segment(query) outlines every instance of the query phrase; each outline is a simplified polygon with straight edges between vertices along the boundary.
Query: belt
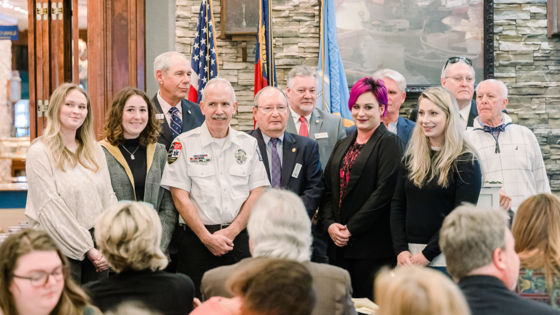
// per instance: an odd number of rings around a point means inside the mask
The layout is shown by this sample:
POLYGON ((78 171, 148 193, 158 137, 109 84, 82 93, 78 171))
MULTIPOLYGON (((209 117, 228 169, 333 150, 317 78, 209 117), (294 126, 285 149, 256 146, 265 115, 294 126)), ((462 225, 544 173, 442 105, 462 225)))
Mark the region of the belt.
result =
MULTIPOLYGON (((205 228, 212 234, 215 232, 229 227, 231 224, 228 223, 228 224, 207 225, 205 225, 205 228)), ((185 230, 189 229, 188 225, 184 224, 179 225, 185 230)))

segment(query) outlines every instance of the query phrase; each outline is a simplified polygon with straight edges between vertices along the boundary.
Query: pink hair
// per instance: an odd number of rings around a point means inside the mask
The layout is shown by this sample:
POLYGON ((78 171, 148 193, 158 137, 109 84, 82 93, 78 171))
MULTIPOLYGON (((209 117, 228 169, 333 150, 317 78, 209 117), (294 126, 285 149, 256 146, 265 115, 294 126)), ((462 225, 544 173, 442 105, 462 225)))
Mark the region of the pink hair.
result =
POLYGON ((384 84, 384 81, 380 79, 376 80, 371 77, 364 77, 356 82, 350 91, 349 102, 348 106, 351 111, 359 96, 365 93, 370 92, 373 94, 377 101, 380 105, 384 105, 384 112, 382 117, 387 117, 387 109, 388 99, 387 90, 384 84))

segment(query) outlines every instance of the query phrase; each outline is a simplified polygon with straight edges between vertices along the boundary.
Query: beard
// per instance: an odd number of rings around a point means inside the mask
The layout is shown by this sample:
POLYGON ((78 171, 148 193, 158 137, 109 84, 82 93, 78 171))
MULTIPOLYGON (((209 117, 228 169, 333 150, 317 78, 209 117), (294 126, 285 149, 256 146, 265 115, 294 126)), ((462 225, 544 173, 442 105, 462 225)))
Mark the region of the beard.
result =
POLYGON ((299 107, 302 111, 309 112, 313 110, 314 108, 314 104, 312 103, 303 103, 299 105, 299 107))

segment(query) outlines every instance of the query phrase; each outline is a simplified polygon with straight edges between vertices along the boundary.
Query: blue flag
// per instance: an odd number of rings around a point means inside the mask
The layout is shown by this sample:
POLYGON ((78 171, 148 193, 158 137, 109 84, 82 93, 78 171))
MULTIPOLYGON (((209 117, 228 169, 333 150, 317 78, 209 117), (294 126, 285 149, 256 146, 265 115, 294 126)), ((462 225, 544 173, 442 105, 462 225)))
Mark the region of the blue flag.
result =
POLYGON ((211 0, 202 0, 198 19, 197 28, 193 45, 191 64, 192 68, 191 81, 191 86, 188 95, 188 100, 196 103, 200 102, 205 87, 208 81, 213 78, 218 76, 218 55, 215 44, 216 42, 214 30, 213 8, 211 0))
POLYGON ((321 0, 321 4, 322 10, 320 28, 320 46, 318 66, 319 77, 317 106, 322 109, 334 114, 342 117, 345 127, 354 125, 351 113, 348 107, 349 93, 349 89, 337 42, 337 37, 335 7, 334 0, 321 0))

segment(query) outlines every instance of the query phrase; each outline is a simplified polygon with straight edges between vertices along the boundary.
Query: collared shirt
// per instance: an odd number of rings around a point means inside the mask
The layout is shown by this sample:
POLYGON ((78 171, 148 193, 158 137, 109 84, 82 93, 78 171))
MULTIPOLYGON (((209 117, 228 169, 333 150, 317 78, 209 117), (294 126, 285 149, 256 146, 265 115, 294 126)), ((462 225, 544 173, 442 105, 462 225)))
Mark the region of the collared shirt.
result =
POLYGON ((289 108, 296 127, 296 130, 299 132, 300 127, 301 123, 299 119, 301 118, 299 117, 305 117, 305 118, 307 125, 308 133, 310 129, 310 119, 313 111, 309 111, 311 112, 309 114, 305 116, 301 116, 294 111, 290 106, 288 106, 289 108))
MULTIPOLYGON (((272 170, 272 144, 270 141, 271 137, 267 136, 266 134, 262 133, 263 139, 266 145, 267 156, 268 158, 269 170, 272 170)), ((281 165, 282 167, 283 161, 283 145, 284 133, 282 133, 282 135, 278 138, 279 140, 276 144, 277 150, 280 160, 281 165)))
POLYGON ((468 103, 470 104, 460 110, 461 122, 462 122, 465 129, 467 128, 468 122, 468 118, 470 114, 472 103, 468 103))
MULTIPOLYGON (((179 135, 171 146, 172 150, 163 174, 161 184, 165 188, 174 187, 190 192, 190 198, 198 213, 203 225, 230 224, 237 216, 243 204, 248 198, 250 191, 258 187, 270 186, 266 171, 257 151, 257 140, 248 134, 234 130, 230 127, 223 146, 215 141, 211 135, 205 123, 200 127, 179 135)), ((185 224, 183 218, 179 215, 179 224, 185 224)))
POLYGON ((396 134, 397 134, 398 122, 398 118, 397 121, 393 122, 388 124, 388 130, 393 133, 396 134))
MULTIPOLYGON (((170 112, 170 110, 172 106, 163 99, 160 94, 160 91, 158 91, 157 96, 157 98, 159 102, 162 109, 162 111, 165 116, 166 120, 169 125, 170 129, 171 127, 171 120, 172 116, 170 112)), ((182 111, 181 100, 179 103, 174 106, 178 109, 178 115, 180 120, 182 121, 182 111)))

